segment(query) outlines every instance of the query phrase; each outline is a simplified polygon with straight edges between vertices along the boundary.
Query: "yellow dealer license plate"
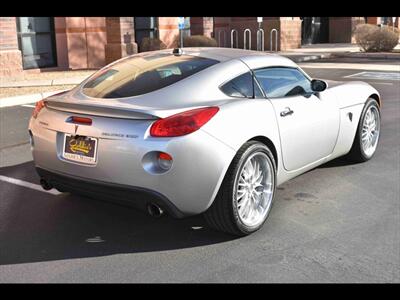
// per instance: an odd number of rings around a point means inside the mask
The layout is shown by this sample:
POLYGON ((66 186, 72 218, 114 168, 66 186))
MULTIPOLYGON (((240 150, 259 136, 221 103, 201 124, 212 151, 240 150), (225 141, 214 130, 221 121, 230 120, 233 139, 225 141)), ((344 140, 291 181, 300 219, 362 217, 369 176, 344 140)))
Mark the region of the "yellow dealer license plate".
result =
POLYGON ((74 136, 66 134, 64 141, 63 153, 63 157, 69 160, 85 163, 93 164, 96 163, 97 143, 97 139, 83 136, 74 136))

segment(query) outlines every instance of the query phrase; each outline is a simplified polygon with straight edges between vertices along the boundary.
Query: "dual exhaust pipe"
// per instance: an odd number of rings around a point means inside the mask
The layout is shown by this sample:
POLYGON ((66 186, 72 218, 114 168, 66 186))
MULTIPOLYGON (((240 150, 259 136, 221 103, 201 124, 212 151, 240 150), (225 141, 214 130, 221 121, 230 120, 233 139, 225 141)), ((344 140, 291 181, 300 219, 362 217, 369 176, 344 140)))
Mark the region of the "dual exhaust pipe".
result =
MULTIPOLYGON (((153 203, 149 203, 148 205, 147 203, 147 211, 149 215, 155 218, 159 218, 160 217, 164 214, 164 210, 159 206, 158 205, 153 203)), ((50 182, 43 178, 40 179, 40 184, 45 191, 53 189, 53 186, 50 182)))
POLYGON ((53 188, 52 184, 43 178, 40 179, 40 184, 44 190, 47 190, 45 191, 49 190, 53 189, 53 188))
POLYGON ((159 206, 158 205, 153 203, 149 203, 147 206, 147 211, 149 214, 151 216, 155 218, 160 218, 164 213, 163 209, 159 206))

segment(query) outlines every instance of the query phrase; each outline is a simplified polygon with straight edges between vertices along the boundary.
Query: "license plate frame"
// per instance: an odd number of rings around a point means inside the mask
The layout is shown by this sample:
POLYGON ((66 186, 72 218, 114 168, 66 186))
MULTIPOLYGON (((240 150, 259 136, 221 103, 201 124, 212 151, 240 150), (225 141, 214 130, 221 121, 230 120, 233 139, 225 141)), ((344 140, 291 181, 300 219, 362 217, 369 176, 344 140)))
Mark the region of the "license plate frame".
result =
POLYGON ((83 136, 77 136, 70 134, 65 134, 64 137, 62 153, 62 157, 67 160, 84 164, 90 164, 92 165, 97 163, 97 157, 98 139, 93 137, 83 136))

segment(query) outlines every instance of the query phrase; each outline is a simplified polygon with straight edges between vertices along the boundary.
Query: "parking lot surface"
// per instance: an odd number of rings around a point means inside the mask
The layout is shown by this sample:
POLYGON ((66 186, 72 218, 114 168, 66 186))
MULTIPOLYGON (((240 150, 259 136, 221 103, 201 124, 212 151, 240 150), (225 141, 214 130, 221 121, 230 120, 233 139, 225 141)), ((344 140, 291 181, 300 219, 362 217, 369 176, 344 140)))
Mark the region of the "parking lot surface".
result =
POLYGON ((381 93, 383 106, 380 143, 373 159, 363 164, 352 164, 342 159, 337 159, 310 171, 278 187, 273 209, 263 228, 251 236, 238 238, 207 229, 201 216, 175 220, 167 216, 157 219, 128 207, 67 194, 52 194, 33 188, 28 184, 39 185, 30 153, 26 128, 32 109, 31 105, 9 107, 0 109, 1 158, 0 179, 0 282, 400 282, 400 174, 399 170, 400 136, 400 82, 394 77, 378 75, 361 79, 351 76, 361 72, 383 72, 378 70, 317 68, 303 68, 311 77, 335 80, 361 80, 371 83, 381 93))

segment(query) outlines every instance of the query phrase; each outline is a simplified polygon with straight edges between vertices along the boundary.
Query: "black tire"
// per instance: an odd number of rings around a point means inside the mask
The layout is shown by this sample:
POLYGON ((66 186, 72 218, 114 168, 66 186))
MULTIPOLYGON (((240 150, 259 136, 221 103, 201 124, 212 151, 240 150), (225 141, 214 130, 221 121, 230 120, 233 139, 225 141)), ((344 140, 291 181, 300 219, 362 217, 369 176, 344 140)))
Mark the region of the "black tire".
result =
POLYGON ((256 141, 248 141, 239 150, 235 156, 225 176, 218 193, 213 203, 204 214, 205 220, 210 227, 219 231, 239 236, 249 235, 262 227, 268 217, 271 209, 276 188, 276 165, 274 157, 268 147, 261 143, 256 141), (262 223, 257 226, 253 227, 246 226, 239 218, 237 208, 235 204, 234 193, 234 189, 237 176, 249 156, 258 151, 265 153, 273 166, 273 189, 272 202, 266 215, 262 223))
MULTIPOLYGON (((353 143, 352 147, 350 151, 347 155, 346 157, 350 160, 354 162, 364 162, 370 160, 374 155, 376 151, 371 155, 369 157, 364 151, 362 145, 361 134, 362 136, 362 129, 365 116, 367 111, 371 106, 375 106, 376 107, 379 114, 379 123, 380 121, 380 111, 378 102, 374 99, 373 98, 369 98, 366 103, 361 114, 358 125, 356 134, 353 143)), ((379 142, 379 136, 378 138, 378 144, 379 142)))

